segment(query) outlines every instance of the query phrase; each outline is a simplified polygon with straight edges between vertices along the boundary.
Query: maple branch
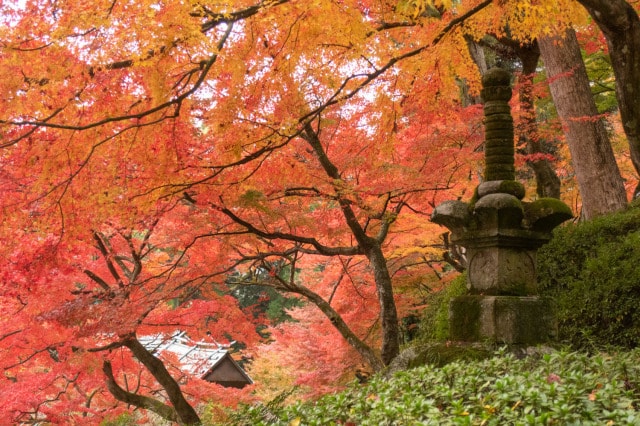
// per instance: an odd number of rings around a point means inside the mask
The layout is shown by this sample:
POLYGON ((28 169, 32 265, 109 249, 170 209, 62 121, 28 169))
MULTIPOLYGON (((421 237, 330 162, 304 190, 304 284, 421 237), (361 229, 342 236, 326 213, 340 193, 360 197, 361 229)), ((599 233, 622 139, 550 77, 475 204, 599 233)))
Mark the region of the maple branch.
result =
MULTIPOLYGON (((322 145, 317 131, 313 129, 310 123, 306 123, 300 136, 310 144, 327 175, 333 179, 334 190, 347 225, 363 253, 367 258, 372 268, 380 307, 380 316, 382 321, 383 337, 381 352, 381 359, 385 365, 389 363, 399 354, 398 323, 397 310, 393 296, 393 288, 385 256, 382 250, 381 242, 367 235, 366 231, 360 224, 348 200, 340 196, 340 189, 338 184, 343 182, 337 168, 330 160, 322 145)), ((380 236, 384 237, 387 233, 383 232, 380 236)))
MULTIPOLYGON (((58 391, 53 395, 37 403, 32 413, 24 413, 27 414, 31 414, 31 417, 35 420, 33 424, 39 424, 42 420, 40 411, 41 407, 46 406, 55 401, 58 401, 62 395, 66 394, 68 390, 71 385, 76 383, 79 376, 79 373, 72 378, 68 378, 65 376, 58 377, 66 382, 63 388, 58 391)), ((57 378, 50 382, 46 387, 51 387, 57 379, 57 378)))
POLYGON ((0 336, 0 341, 1 341, 11 336, 19 333, 23 331, 23 329, 19 329, 3 334, 5 335, 0 336))
POLYGON ((139 253, 142 253, 149 243, 149 240, 152 234, 160 220, 160 218, 159 217, 154 219, 152 223, 146 233, 140 244, 139 251, 139 253))
POLYGON ((290 188, 285 188, 283 195, 285 197, 291 196, 291 197, 295 196, 304 197, 315 197, 325 195, 315 187, 292 187, 290 188))
MULTIPOLYGON (((7 148, 16 144, 22 139, 27 138, 35 133, 40 127, 35 126, 19 137, 0 144, 0 149, 7 148)), ((42 118, 42 122, 47 122, 52 119, 61 112, 62 112, 64 108, 58 108, 51 114, 43 119, 42 118)), ((4 120, 0 120, 0 123, 5 124, 4 120)))
MULTIPOLYGON (((124 284, 113 263, 111 259, 111 254, 107 246, 109 242, 102 236, 97 232, 92 233, 97 244, 97 247, 103 256, 108 269, 116 281, 119 287, 123 287, 124 284)), ((101 282, 95 281, 99 284, 101 282)), ((102 279, 101 281, 106 284, 102 279)))
POLYGON ((381 244, 383 243, 388 235, 391 225, 395 222, 397 217, 400 213, 405 204, 404 202, 399 202, 396 206, 391 213, 385 212, 382 214, 381 221, 381 225, 378 234, 375 239, 381 244))
POLYGON ((119 264, 121 268, 125 273, 131 284, 136 280, 142 269, 142 258, 140 254, 134 246, 132 238, 130 234, 125 235, 121 233, 121 235, 127 243, 131 255, 131 259, 126 259, 133 264, 133 268, 131 271, 122 261, 120 257, 115 257, 119 264))
MULTIPOLYGON (((165 117, 146 123, 137 123, 117 131, 93 145, 84 159, 80 161, 78 167, 66 177, 66 178, 59 182, 51 185, 49 189, 42 194, 28 201, 30 204, 44 199, 60 189, 60 195, 57 202, 60 209, 60 201, 66 193, 71 183, 89 163, 98 148, 129 130, 147 126, 151 126, 164 120, 167 117, 165 117)), ((13 145, 26 137, 34 131, 38 129, 37 125, 31 131, 8 142, 4 145, 0 144, 0 148, 13 145)), ((0 124, 4 122, 0 119, 0 124)))
POLYGON ((14 121, 0 120, 0 124, 6 124, 18 126, 29 126, 44 127, 65 130, 83 131, 102 126, 106 124, 124 121, 139 120, 175 105, 176 110, 175 114, 176 116, 183 101, 197 91, 203 84, 209 72, 217 59, 232 31, 233 25, 229 25, 216 46, 216 52, 208 60, 204 61, 200 64, 200 75, 198 79, 190 89, 161 104, 147 110, 138 113, 109 117, 83 125, 74 125, 59 123, 51 123, 47 121, 33 120, 14 121))
POLYGON ((86 349, 87 352, 95 353, 103 351, 111 351, 111 350, 119 348, 123 346, 123 342, 121 341, 116 341, 107 345, 91 348, 86 349))
MULTIPOLYGON (((183 193, 192 187, 204 184, 212 180, 225 170, 235 167, 248 164, 281 148, 285 146, 298 135, 295 134, 284 137, 283 141, 276 143, 271 141, 266 145, 256 150, 233 162, 222 165, 212 165, 200 168, 204 169, 213 170, 211 174, 195 181, 162 185, 153 188, 148 191, 141 193, 134 197, 147 195, 158 190, 165 189, 169 191, 170 195, 174 195, 179 193, 183 193)), ((240 183, 245 180, 258 170, 259 165, 252 170, 245 177, 234 182, 228 182, 229 185, 240 183)), ((271 135, 260 140, 261 141, 280 134, 275 131, 271 135)))
MULTIPOLYGON (((351 262, 352 258, 347 259, 346 263, 342 258, 339 257, 339 260, 342 266, 342 270, 339 277, 336 280, 336 282, 328 299, 328 303, 332 304, 331 303, 336 292, 344 277, 347 276, 353 285, 354 281, 350 274, 348 267, 348 264, 351 262)), ((356 286, 354 284, 354 288, 360 297, 363 298, 356 286)))
POLYGON ((100 277, 96 274, 91 271, 92 270, 85 269, 83 272, 92 280, 98 284, 102 289, 108 292, 112 291, 111 290, 110 286, 100 277))
MULTIPOLYGON (((340 314, 322 297, 304 285, 298 284, 291 277, 287 283, 283 278, 276 274, 273 278, 289 291, 301 295, 318 307, 325 316, 329 319, 331 323, 347 341, 369 364, 374 371, 380 371, 384 366, 382 361, 370 346, 357 336, 344 320, 340 314)), ((291 274, 293 276, 295 270, 292 265, 291 274)))
POLYGON ((431 46, 435 46, 439 42, 451 31, 456 27, 474 15, 478 13, 491 4, 495 0, 485 0, 480 3, 463 14, 451 20, 435 38, 431 41, 431 46))
POLYGON ((336 198, 344 216, 348 226, 359 245, 365 251, 370 245, 371 239, 366 233, 364 229, 360 224, 348 200, 340 196, 339 188, 335 188, 335 182, 343 182, 342 178, 336 166, 332 163, 323 147, 316 130, 312 127, 310 123, 304 125, 304 130, 301 134, 301 137, 308 142, 315 153, 326 174, 334 181, 334 189, 336 192, 336 198))
POLYGON ((52 350, 55 350, 56 346, 62 346, 62 342, 57 344, 53 344, 41 349, 37 349, 27 356, 10 365, 3 366, 3 371, 7 371, 20 365, 26 364, 29 361, 38 355, 47 352, 50 356, 52 350))
POLYGON ((268 8, 274 7, 288 2, 290 0, 266 0, 257 4, 238 11, 226 13, 216 13, 211 11, 205 6, 201 4, 202 14, 192 13, 191 16, 207 16, 212 18, 201 25, 201 31, 205 33, 221 24, 228 24, 237 22, 248 18, 268 8))
MULTIPOLYGON (((190 81, 191 75, 199 73, 199 77, 190 89, 163 103, 147 110, 134 114, 128 114, 106 118, 83 125, 71 125, 60 123, 53 123, 49 121, 64 109, 60 108, 48 117, 41 120, 23 120, 19 121, 5 120, 0 120, 0 124, 6 124, 18 126, 32 126, 33 128, 23 135, 7 142, 0 144, 0 148, 8 147, 17 143, 24 138, 34 133, 38 128, 47 127, 56 129, 82 131, 116 122, 135 120, 139 120, 173 106, 176 108, 175 113, 164 118, 169 118, 177 116, 182 102, 198 90, 203 83, 211 68, 217 59, 232 31, 234 23, 252 16, 265 9, 286 3, 290 0, 268 0, 236 12, 224 13, 212 13, 203 6, 207 16, 213 16, 212 19, 202 24, 201 31, 205 33, 221 24, 227 24, 228 26, 216 46, 215 53, 207 60, 201 61, 196 68, 187 72, 190 81)), ((105 66, 106 69, 120 69, 132 66, 135 62, 130 59, 111 63, 105 66)), ((157 52, 151 49, 145 59, 149 59, 155 56, 157 52)), ((163 46, 157 51, 161 53, 166 51, 167 47, 163 46)), ((93 76, 95 70, 90 66, 89 75, 93 76)))
MULTIPOLYGON (((331 305, 331 297, 328 301, 304 285, 297 283, 295 278, 296 264, 299 253, 303 251, 298 248, 294 248, 282 253, 262 253, 258 255, 245 257, 245 261, 251 259, 260 263, 260 267, 269 274, 264 280, 258 281, 233 280, 230 284, 239 285, 259 285, 273 288, 277 290, 296 294, 301 296, 318 307, 345 339, 370 365, 376 371, 381 370, 384 365, 374 350, 355 334, 342 317, 331 305), (277 256, 286 259, 289 263, 290 275, 287 281, 265 259, 273 256, 277 256)), ((347 267, 343 262, 343 274, 348 274, 347 267)), ((334 290, 338 287, 339 281, 334 290)))
MULTIPOLYGON (((91 393, 87 394, 87 393, 81 390, 77 384, 75 384, 75 386, 76 390, 86 398, 85 407, 90 410, 92 401, 95 396, 101 390, 99 389, 94 389, 91 393)), ((83 416, 83 417, 87 417, 89 413, 85 412, 84 411, 83 416)))
MULTIPOLYGON (((250 233, 248 230, 241 232, 229 232, 207 233, 194 236, 191 241, 184 246, 178 257, 173 260, 169 266, 160 272, 144 280, 149 281, 164 277, 165 282, 170 280, 176 269, 178 269, 198 241, 207 238, 213 238, 223 236, 242 235, 250 233)), ((225 276, 232 272, 241 264, 247 260, 242 258, 215 272, 197 276, 182 282, 182 283, 174 288, 175 291, 182 290, 185 288, 193 288, 195 291, 214 277, 225 276)), ((153 308, 150 308, 147 312, 140 315, 141 322, 153 308)), ((168 298, 174 298, 171 294, 168 298)), ((143 282, 138 284, 145 284, 143 282)))
POLYGON ((141 408, 150 410, 157 414, 164 419, 173 422, 178 422, 178 417, 176 411, 174 408, 159 401, 159 400, 127 391, 118 385, 114 376, 111 363, 107 360, 104 360, 102 369, 107 379, 106 381, 109 392, 119 401, 141 408))
POLYGON ((403 54, 391 58, 381 67, 370 73, 364 73, 352 75, 345 79, 332 95, 323 103, 302 116, 298 121, 302 125, 308 124, 313 118, 318 116, 321 112, 329 107, 338 103, 352 98, 372 82, 392 68, 401 61, 418 55, 430 48, 435 46, 447 35, 469 18, 478 13, 491 4, 495 0, 484 0, 470 10, 448 22, 440 32, 435 36, 431 42, 403 54), (351 81, 356 79, 363 79, 355 88, 341 96, 351 81))
POLYGON ((259 229, 250 223, 242 219, 230 210, 222 207, 217 207, 217 209, 228 217, 234 222, 245 228, 251 233, 266 239, 279 239, 309 245, 315 248, 318 254, 326 256, 342 255, 349 256, 364 254, 360 247, 330 247, 322 244, 314 238, 279 232, 268 232, 259 229))

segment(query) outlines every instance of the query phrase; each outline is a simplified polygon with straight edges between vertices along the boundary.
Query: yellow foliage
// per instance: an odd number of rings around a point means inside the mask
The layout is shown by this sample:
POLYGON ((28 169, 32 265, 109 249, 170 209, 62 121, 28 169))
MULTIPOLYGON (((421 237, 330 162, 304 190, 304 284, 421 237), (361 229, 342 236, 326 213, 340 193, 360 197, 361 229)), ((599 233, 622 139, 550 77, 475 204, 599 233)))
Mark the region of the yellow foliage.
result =
POLYGON ((488 34, 494 34, 498 37, 507 37, 526 42, 541 36, 562 32, 566 27, 585 24, 588 16, 584 9, 578 2, 571 0, 506 0, 499 2, 494 2, 493 6, 484 10, 473 19, 464 24, 464 32, 478 40, 488 34))
POLYGON ((400 0, 397 5, 396 10, 400 14, 415 20, 421 17, 425 17, 440 18, 442 11, 451 9, 452 5, 452 0, 400 0))

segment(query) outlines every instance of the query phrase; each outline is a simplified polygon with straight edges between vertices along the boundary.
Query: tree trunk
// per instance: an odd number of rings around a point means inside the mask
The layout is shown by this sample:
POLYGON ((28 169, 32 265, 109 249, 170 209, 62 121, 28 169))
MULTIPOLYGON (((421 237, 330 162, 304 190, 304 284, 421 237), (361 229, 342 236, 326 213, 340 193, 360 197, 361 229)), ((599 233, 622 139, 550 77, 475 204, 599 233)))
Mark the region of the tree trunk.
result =
POLYGON ((124 346, 130 349, 133 354, 148 370, 163 388, 166 392, 168 397, 176 412, 178 423, 182 425, 201 425, 201 420, 193 408, 186 400, 178 384, 170 374, 162 362, 152 354, 134 337, 130 337, 123 342, 124 346))
MULTIPOLYGON (((351 231, 354 238, 367 257, 374 272, 374 279, 379 301, 382 335, 381 357, 383 364, 388 365, 399 353, 400 330, 391 279, 385 258, 381 248, 382 241, 369 237, 359 222, 351 206, 350 201, 339 195, 340 191, 336 190, 336 196, 347 225, 351 231)), ((319 162, 327 175, 336 182, 342 180, 338 169, 330 160, 321 143, 317 133, 310 124, 306 124, 304 131, 301 135, 309 144, 315 153, 319 162)))
POLYGON ((555 37, 543 37, 538 40, 542 57, 546 67, 552 96, 564 129, 582 199, 582 214, 585 219, 620 210, 627 205, 625 189, 603 121, 598 116, 597 109, 590 90, 589 83, 575 32, 570 28, 565 34, 565 38, 555 37))
POLYGON ((381 354, 382 362, 387 366, 399 354, 400 348, 399 344, 400 340, 400 336, 397 313, 394 297, 391 277, 387 267, 387 263, 379 243, 373 239, 374 243, 365 249, 367 257, 374 271, 374 278, 376 285, 380 308, 381 321, 384 329, 382 336, 381 354))
MULTIPOLYGON (((623 127, 629 143, 631 158, 636 172, 640 176, 640 18, 629 2, 622 0, 578 0, 587 10, 604 34, 607 40, 608 48, 616 81, 616 94, 623 127)), ((634 192, 634 198, 640 197, 640 181, 634 192)))
MULTIPOLYGON (((533 79, 540 56, 540 52, 537 42, 523 44, 519 42, 510 42, 500 39, 501 43, 506 44, 513 50, 522 63, 522 72, 518 79, 520 105, 522 112, 522 117, 518 137, 521 143, 525 144, 526 154, 544 154, 545 151, 539 137, 533 94, 533 79)), ((526 162, 533 171, 536 179, 536 192, 539 197, 548 197, 560 199, 560 180, 550 162, 545 159, 526 162)))
MULTIPOLYGON (((487 72, 488 67, 483 46, 472 38, 466 34, 464 38, 466 43, 467 49, 481 76, 482 76, 487 72)), ((460 79, 461 93, 461 102, 464 107, 472 105, 482 104, 482 100, 479 94, 471 97, 469 87, 466 81, 460 79)))

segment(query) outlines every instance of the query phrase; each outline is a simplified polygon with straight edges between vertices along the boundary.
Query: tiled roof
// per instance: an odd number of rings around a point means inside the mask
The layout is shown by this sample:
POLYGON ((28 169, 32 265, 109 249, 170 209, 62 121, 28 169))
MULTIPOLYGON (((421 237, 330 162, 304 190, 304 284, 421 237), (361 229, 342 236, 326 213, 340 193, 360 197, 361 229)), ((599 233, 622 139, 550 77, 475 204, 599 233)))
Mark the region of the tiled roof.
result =
POLYGON ((188 337, 185 332, 176 332, 169 336, 161 334, 139 337, 138 339, 142 345, 156 356, 158 356, 164 352, 169 352, 177 356, 182 366, 184 372, 201 378, 226 356, 228 352, 226 348, 216 343, 209 343, 201 341, 195 342, 188 337))

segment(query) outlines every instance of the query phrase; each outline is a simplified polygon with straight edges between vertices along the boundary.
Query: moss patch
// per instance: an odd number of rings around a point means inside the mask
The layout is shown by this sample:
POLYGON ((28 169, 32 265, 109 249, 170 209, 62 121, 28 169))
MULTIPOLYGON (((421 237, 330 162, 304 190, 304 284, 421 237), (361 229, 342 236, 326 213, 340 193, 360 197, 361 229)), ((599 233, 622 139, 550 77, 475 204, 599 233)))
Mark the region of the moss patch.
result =
POLYGON ((450 311, 449 319, 450 321, 450 339, 457 341, 467 341, 471 342, 481 340, 480 329, 480 318, 482 309, 480 297, 471 295, 459 296, 451 300, 449 307, 450 311))
POLYGON ((533 202, 524 204, 525 212, 525 220, 529 227, 534 230, 539 231, 549 232, 562 223, 572 218, 573 214, 570 208, 562 201, 552 198, 541 198, 533 202))

